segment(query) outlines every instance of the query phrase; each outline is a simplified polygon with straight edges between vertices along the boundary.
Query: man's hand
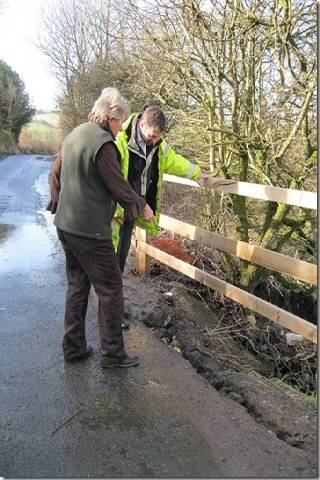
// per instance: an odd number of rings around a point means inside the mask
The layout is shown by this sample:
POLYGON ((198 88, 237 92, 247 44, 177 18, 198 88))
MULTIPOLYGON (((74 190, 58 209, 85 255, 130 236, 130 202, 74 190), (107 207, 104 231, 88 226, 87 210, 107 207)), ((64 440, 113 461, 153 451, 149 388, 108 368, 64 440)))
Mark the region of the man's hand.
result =
POLYGON ((154 217, 153 211, 152 210, 148 204, 147 203, 143 210, 143 216, 144 220, 148 221, 152 221, 154 217))
POLYGON ((208 185, 208 178, 210 178, 210 176, 208 174, 201 172, 199 179, 198 178, 197 183, 202 187, 207 187, 208 185))

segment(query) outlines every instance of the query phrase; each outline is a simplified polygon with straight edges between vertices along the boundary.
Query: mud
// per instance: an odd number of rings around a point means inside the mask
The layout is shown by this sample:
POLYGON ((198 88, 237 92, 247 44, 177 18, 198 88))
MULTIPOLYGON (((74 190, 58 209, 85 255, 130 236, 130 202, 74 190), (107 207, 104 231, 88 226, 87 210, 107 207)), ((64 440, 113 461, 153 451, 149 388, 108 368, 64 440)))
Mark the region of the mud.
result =
MULTIPOLYGON (((251 353, 236 342, 220 316, 211 311, 195 290, 176 281, 177 274, 168 272, 154 276, 147 280, 140 278, 134 270, 134 255, 131 254, 131 269, 124 279, 126 306, 132 320, 139 320, 154 331, 169 348, 177 352, 190 362, 196 372, 206 379, 220 394, 242 406, 256 422, 262 425, 269 431, 275 433, 280 440, 293 447, 307 452, 313 456, 317 456, 317 409, 315 403, 298 391, 289 388, 282 382, 275 382, 270 379, 274 373, 273 361, 262 359, 251 353), (139 310, 141 303, 141 289, 147 301, 144 311, 139 310), (129 279, 132 275, 136 276, 135 284, 129 279)), ((154 271, 159 272, 157 265, 154 271)))

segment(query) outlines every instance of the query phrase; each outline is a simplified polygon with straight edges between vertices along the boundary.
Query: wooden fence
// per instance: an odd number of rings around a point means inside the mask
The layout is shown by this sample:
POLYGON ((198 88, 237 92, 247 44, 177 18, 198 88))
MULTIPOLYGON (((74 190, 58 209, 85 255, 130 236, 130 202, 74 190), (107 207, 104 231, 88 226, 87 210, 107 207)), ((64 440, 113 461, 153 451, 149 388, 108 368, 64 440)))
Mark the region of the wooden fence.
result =
MULTIPOLYGON (((145 230, 136 228, 136 247, 138 268, 140 275, 148 275, 150 271, 150 262, 152 257, 207 286, 216 290, 227 297, 292 331, 301 335, 317 344, 317 326, 301 318, 199 269, 149 244, 149 236, 145 230)), ((164 215, 160 215, 160 226, 191 240, 199 241, 208 246, 233 255, 269 269, 280 272, 316 286, 317 282, 317 269, 316 265, 256 246, 219 235, 164 215)), ((211 188, 221 191, 269 201, 280 202, 305 208, 317 209, 317 193, 234 181, 214 177, 211 181, 211 188)), ((198 188, 202 188, 194 181, 168 175, 164 175, 165 181, 183 184, 198 188)))

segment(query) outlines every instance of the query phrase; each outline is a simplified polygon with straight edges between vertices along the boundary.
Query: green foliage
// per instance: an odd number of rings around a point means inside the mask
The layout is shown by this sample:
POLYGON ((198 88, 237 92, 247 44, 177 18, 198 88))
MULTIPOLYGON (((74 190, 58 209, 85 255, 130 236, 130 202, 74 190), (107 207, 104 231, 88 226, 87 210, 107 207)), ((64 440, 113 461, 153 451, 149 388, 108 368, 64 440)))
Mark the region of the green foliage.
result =
POLYGON ((35 111, 32 107, 28 96, 25 90, 24 84, 17 73, 10 68, 4 61, 0 60, 0 129, 5 130, 11 133, 15 141, 17 142, 21 130, 23 126, 30 121, 35 111))
POLYGON ((1 152, 8 153, 18 153, 18 150, 12 134, 12 133, 6 130, 1 130, 0 128, 0 154, 1 152))

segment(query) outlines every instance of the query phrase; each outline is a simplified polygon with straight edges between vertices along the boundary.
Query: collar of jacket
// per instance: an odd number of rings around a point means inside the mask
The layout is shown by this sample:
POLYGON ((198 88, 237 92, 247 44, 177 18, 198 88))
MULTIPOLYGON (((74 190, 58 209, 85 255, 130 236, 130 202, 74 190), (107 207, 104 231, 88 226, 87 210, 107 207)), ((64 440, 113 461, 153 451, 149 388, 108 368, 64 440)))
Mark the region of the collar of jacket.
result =
POLYGON ((137 124, 139 119, 141 115, 137 114, 132 118, 132 121, 130 127, 130 136, 128 142, 128 148, 136 154, 144 158, 145 158, 145 155, 141 153, 139 146, 137 142, 137 124))
MULTIPOLYGON (((127 139, 127 144, 129 149, 140 156, 144 157, 144 156, 140 151, 136 138, 137 123, 138 121, 141 117, 142 113, 132 113, 128 118, 124 124, 123 130, 125 131, 127 139)), ((161 137, 160 139, 157 143, 152 146, 152 151, 160 145, 162 141, 161 137)))
POLYGON ((125 131, 127 138, 127 139, 131 137, 131 133, 133 120, 135 116, 139 117, 140 114, 136 112, 131 114, 123 125, 123 130, 125 131))
POLYGON ((110 127, 109 122, 105 121, 104 121, 99 124, 101 128, 111 135, 112 139, 115 140, 115 137, 110 127))

